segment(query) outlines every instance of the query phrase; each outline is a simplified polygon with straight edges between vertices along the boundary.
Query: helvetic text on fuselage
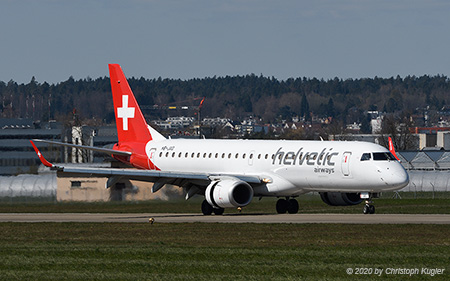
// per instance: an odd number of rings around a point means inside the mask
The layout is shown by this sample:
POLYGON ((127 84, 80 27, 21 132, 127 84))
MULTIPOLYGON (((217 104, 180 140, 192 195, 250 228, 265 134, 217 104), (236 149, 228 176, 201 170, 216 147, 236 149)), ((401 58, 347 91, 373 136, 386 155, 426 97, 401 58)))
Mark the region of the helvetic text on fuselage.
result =
POLYGON ((308 151, 303 152, 303 148, 300 148, 297 152, 291 151, 284 152, 280 146, 274 157, 272 163, 274 166, 278 158, 279 162, 278 165, 300 165, 300 166, 305 164, 309 166, 335 166, 335 162, 332 160, 335 156, 339 155, 339 152, 332 152, 333 148, 325 148, 320 152, 306 152, 308 151))

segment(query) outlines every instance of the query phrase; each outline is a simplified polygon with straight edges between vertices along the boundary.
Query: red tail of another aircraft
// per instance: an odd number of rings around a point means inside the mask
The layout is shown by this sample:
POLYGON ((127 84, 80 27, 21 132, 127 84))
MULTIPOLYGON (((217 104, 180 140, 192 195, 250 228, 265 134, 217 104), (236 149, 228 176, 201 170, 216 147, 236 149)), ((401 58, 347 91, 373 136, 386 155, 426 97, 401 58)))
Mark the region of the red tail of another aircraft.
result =
POLYGON ((389 150, 393 155, 396 159, 400 161, 397 155, 396 154, 392 139, 390 136, 388 139, 389 146, 389 150))

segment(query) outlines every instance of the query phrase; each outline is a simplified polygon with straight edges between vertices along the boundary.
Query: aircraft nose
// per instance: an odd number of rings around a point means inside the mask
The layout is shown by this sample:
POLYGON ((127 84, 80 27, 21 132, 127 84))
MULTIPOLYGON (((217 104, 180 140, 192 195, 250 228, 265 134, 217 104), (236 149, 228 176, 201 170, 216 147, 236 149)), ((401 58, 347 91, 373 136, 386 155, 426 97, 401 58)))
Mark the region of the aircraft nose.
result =
POLYGON ((400 167, 396 167, 392 173, 389 179, 388 184, 392 186, 397 188, 401 188, 405 186, 409 183, 409 176, 405 169, 401 166, 400 167))

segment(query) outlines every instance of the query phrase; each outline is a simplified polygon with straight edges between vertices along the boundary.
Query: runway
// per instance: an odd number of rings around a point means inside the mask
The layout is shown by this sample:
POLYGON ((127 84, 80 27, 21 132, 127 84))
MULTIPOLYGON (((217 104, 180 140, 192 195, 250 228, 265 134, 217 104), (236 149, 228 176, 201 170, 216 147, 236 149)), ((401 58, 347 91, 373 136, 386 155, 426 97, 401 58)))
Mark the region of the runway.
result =
POLYGON ((130 214, 108 213, 0 213, 0 222, 26 222, 30 223, 45 222, 109 222, 132 223, 148 223, 150 218, 153 218, 155 223, 292 223, 296 224, 317 223, 361 224, 450 224, 450 214, 376 214, 372 215, 354 214, 252 214, 227 214, 220 216, 206 216, 199 214, 192 214, 182 213, 178 214, 168 213, 150 213, 130 214))

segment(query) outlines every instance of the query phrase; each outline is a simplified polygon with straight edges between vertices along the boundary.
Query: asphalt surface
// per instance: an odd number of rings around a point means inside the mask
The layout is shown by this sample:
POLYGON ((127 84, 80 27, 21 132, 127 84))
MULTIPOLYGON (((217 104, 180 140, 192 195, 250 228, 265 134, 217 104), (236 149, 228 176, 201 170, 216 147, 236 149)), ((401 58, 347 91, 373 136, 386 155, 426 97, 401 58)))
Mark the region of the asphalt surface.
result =
POLYGON ((358 214, 251 214, 227 214, 220 216, 206 216, 199 214, 185 214, 155 213, 127 214, 105 213, 0 213, 0 222, 105 222, 148 223, 150 219, 154 219, 154 223, 192 223, 196 222, 209 223, 296 223, 300 224, 305 223, 328 223, 351 224, 450 224, 450 214, 374 214, 370 215, 358 214))

